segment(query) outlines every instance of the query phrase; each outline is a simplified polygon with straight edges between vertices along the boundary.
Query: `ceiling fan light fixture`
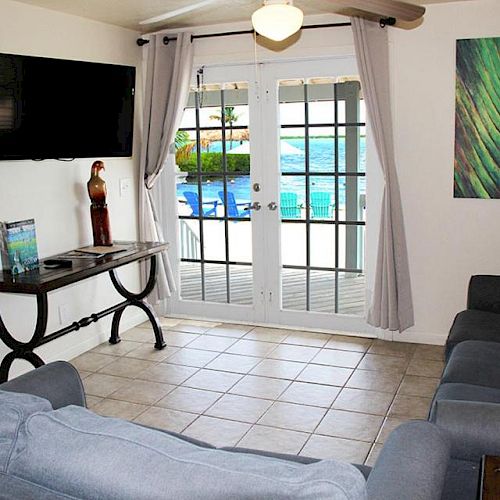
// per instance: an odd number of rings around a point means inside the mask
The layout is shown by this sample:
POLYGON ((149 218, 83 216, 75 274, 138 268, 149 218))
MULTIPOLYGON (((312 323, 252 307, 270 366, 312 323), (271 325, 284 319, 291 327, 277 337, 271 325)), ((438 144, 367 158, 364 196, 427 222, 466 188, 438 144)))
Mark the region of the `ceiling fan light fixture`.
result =
POLYGON ((256 32, 265 37, 275 41, 281 41, 289 37, 295 33, 301 28, 303 21, 303 12, 298 8, 293 6, 293 0, 265 0, 263 6, 253 13, 252 18, 252 23, 256 32))

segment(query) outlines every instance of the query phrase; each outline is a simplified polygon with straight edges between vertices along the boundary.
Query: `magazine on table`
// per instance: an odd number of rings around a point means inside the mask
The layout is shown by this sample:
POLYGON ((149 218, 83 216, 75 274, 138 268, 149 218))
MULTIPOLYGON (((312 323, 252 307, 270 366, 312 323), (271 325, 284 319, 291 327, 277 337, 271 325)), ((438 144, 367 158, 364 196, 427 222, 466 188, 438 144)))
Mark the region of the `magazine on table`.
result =
POLYGON ((20 274, 38 268, 39 264, 35 225, 34 219, 12 222, 0 222, 0 239, 1 257, 3 270, 15 274, 20 274))

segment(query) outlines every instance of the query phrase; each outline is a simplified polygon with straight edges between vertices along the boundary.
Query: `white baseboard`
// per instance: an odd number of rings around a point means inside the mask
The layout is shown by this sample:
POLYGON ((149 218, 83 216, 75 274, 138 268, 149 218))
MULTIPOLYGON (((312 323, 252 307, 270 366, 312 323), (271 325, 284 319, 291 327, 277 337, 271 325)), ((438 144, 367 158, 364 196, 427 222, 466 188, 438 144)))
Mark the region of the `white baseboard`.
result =
MULTIPOLYGON (((81 342, 58 354, 57 359, 68 361, 93 348, 109 339, 110 330, 108 329, 100 328, 101 331, 87 338, 81 342)), ((124 316, 120 322, 120 331, 124 332, 144 322, 144 314, 138 310, 124 316)), ((50 361, 56 361, 54 360, 45 360, 46 364, 50 361)))
MULTIPOLYGON (((448 334, 443 334, 420 332, 409 332, 407 331, 402 333, 379 330, 377 331, 378 335, 371 335, 366 333, 350 331, 329 330, 314 328, 304 328, 304 330, 321 333, 334 334, 339 334, 347 336, 365 337, 372 338, 378 338, 383 340, 404 342, 421 344, 444 345, 448 334)), ((215 317, 199 316, 180 314, 171 314, 167 315, 173 318, 211 321, 218 322, 228 322, 228 320, 215 317)), ((260 323, 250 322, 241 320, 236 323, 248 325, 291 330, 301 329, 300 328, 287 325, 260 323)))
POLYGON ((442 334, 423 332, 410 332, 406 331, 402 333, 396 332, 384 332, 378 337, 384 340, 393 341, 413 343, 423 344, 440 345, 445 345, 447 334, 442 334))
MULTIPOLYGON (((57 360, 63 360, 68 361, 81 354, 108 340, 110 333, 110 329, 106 329, 102 327, 99 332, 77 344, 66 350, 52 356, 55 359, 45 359, 46 363, 57 360)), ((122 317, 120 324, 120 331, 123 332, 128 330, 144 322, 144 314, 139 310, 122 317)))
MULTIPOLYGON (((56 349, 49 349, 40 355, 45 363, 61 360, 68 361, 85 352, 108 340, 110 333, 110 323, 108 319, 108 322, 97 323, 98 331, 87 337, 84 332, 80 337, 75 337, 75 340, 80 340, 69 348, 60 351, 56 349)), ((120 331, 123 332, 132 328, 144 322, 145 320, 144 314, 139 310, 135 308, 124 314, 120 324, 120 331)), ((18 363, 14 362, 9 374, 9 380, 33 369, 28 362, 18 363)), ((51 345, 47 344, 44 347, 51 345)))

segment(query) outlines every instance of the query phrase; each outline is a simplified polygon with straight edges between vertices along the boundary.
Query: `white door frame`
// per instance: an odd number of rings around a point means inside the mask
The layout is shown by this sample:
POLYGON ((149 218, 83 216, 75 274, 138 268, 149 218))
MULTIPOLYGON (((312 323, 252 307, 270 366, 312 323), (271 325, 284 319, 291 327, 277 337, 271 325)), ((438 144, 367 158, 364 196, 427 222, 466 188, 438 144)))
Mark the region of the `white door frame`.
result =
MULTIPOLYGON (((259 193, 252 192, 252 202, 259 201, 263 209, 252 214, 253 306, 196 301, 181 300, 178 289, 168 301, 167 311, 172 315, 200 317, 276 326, 303 327, 310 330, 355 332, 364 334, 375 335, 377 330, 367 324, 365 318, 352 315, 285 310, 281 310, 281 219, 279 210, 270 211, 267 206, 272 201, 278 203, 280 198, 279 109, 278 80, 328 76, 332 77, 358 74, 355 57, 350 55, 305 60, 236 65, 210 66, 204 68, 204 83, 226 83, 248 81, 249 87, 251 173, 250 184, 259 183, 262 189, 259 193)), ((180 284, 178 260, 179 250, 178 240, 177 207, 175 192, 175 175, 170 172, 168 181, 172 187, 169 206, 170 213, 175 213, 175 224, 167 224, 166 239, 177 242, 171 248, 173 271, 180 284)))
POLYGON ((279 111, 278 85, 280 80, 289 79, 297 79, 326 76, 332 77, 358 74, 357 64, 354 56, 336 56, 336 57, 298 62, 276 62, 265 64, 262 73, 262 92, 265 97, 266 118, 263 124, 263 132, 267 140, 263 145, 268 164, 264 167, 265 180, 264 185, 265 202, 263 207, 267 212, 266 237, 268 268, 266 275, 266 319, 269 324, 300 327, 317 330, 336 330, 369 334, 375 335, 375 329, 368 325, 364 317, 340 314, 285 310, 281 309, 281 219, 279 210, 269 211, 266 205, 272 201, 278 203, 280 198, 279 111))
MULTIPOLYGON (((251 212, 252 235, 253 304, 251 306, 203 301, 181 300, 180 295, 180 278, 179 259, 180 253, 177 205, 176 194, 171 195, 170 213, 175 215, 175 222, 172 216, 167 226, 166 237, 167 241, 175 241, 171 248, 172 264, 174 275, 178 284, 177 289, 167 301, 167 313, 181 316, 202 317, 256 324, 262 324, 266 323, 263 284, 265 272, 263 268, 264 258, 264 249, 256 235, 263 233, 263 219, 265 215, 264 210, 251 212)), ((261 142, 263 138, 261 131, 261 105, 260 90, 256 75, 256 69, 254 65, 245 64, 204 67, 203 84, 219 84, 239 82, 248 82, 249 125, 251 162, 250 177, 250 185, 263 182, 260 175, 258 165, 260 161, 262 147, 261 142)), ((251 202, 262 202, 262 193, 257 193, 251 190, 251 202)), ((168 181, 173 188, 169 192, 174 193, 176 182, 175 174, 171 173, 168 181)), ((198 67, 192 72, 196 75, 198 67)))

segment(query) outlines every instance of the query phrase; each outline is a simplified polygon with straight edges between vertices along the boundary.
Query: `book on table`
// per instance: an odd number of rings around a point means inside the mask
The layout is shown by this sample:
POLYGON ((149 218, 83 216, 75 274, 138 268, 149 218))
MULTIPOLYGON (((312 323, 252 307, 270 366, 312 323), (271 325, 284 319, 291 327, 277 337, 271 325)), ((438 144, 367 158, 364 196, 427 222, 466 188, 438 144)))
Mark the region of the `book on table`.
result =
POLYGON ((2 264, 3 270, 14 274, 18 274, 38 268, 39 264, 36 235, 35 224, 34 218, 26 220, 13 222, 0 222, 0 241, 2 264))
POLYGON ((101 257, 107 255, 125 251, 130 249, 130 245, 124 245, 114 244, 109 246, 92 246, 82 247, 75 250, 77 253, 93 255, 96 257, 101 257))

